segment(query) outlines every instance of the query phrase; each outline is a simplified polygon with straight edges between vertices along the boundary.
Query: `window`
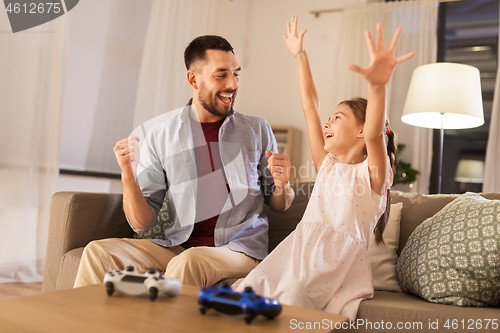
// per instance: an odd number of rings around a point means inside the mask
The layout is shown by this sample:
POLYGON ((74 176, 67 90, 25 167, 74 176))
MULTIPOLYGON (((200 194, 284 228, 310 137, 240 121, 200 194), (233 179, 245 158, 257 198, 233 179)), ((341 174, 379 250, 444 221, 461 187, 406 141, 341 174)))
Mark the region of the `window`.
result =
MULTIPOLYGON (((481 77, 484 117, 485 123, 480 127, 471 129, 445 130, 443 158, 442 185, 441 193, 462 193, 466 191, 480 192, 482 188, 482 183, 463 183, 455 181, 455 175, 459 160, 475 160, 484 161, 486 151, 498 61, 499 7, 499 0, 463 0, 440 3, 439 14, 440 27, 445 27, 438 32, 438 62, 453 62, 471 65, 479 69, 481 77)), ((439 130, 434 130, 434 154, 430 188, 430 193, 438 193, 439 153, 439 130)))

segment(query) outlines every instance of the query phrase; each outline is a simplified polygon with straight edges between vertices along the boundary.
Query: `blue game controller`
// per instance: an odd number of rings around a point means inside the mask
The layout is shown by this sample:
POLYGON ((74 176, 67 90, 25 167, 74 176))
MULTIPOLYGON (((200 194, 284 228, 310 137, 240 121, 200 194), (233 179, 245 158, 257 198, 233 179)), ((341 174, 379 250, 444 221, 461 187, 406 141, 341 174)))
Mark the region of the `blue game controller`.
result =
POLYGON ((220 312, 233 315, 243 313, 245 321, 248 325, 259 313, 270 319, 274 318, 280 314, 282 309, 281 305, 278 301, 260 296, 253 291, 251 287, 246 287, 244 291, 240 293, 233 291, 228 282, 219 287, 206 287, 201 289, 198 294, 198 306, 201 314, 205 314, 207 309, 212 308, 220 312))

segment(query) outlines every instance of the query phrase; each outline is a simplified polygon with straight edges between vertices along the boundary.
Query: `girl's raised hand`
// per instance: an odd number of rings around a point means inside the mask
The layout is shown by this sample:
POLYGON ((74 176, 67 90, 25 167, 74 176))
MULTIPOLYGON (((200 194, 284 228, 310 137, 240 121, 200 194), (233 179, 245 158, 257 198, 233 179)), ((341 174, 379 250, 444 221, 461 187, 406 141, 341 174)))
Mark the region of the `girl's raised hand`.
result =
POLYGON ((385 85, 389 80, 396 65, 409 59, 414 56, 415 52, 411 52, 405 55, 398 57, 394 56, 396 47, 402 30, 401 27, 397 29, 393 37, 388 49, 385 49, 382 32, 382 26, 379 22, 376 27, 377 31, 377 45, 374 44, 370 31, 366 29, 365 35, 370 55, 370 63, 368 67, 364 69, 356 65, 349 65, 348 69, 360 74, 370 85, 385 85))
POLYGON ((298 37, 297 34, 297 25, 298 17, 294 15, 291 19, 291 22, 287 22, 287 34, 283 34, 284 39, 287 46, 290 51, 293 55, 295 57, 304 51, 303 46, 303 39, 305 32, 306 34, 307 29, 302 31, 298 37))

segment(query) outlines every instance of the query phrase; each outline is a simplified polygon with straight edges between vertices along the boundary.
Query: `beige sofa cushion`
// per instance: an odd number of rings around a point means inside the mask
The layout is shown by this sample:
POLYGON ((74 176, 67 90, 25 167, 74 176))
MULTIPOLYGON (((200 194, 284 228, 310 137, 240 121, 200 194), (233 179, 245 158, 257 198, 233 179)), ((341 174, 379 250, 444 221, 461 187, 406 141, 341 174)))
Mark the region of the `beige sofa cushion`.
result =
POLYGON ((64 254, 61 260, 60 268, 56 283, 56 290, 62 290, 69 289, 73 288, 74 282, 76 278, 77 273, 84 247, 79 247, 81 248, 74 249, 64 254))
POLYGON ((416 227, 426 219, 434 215, 446 205, 457 197, 459 196, 455 194, 427 195, 414 193, 395 191, 391 191, 391 203, 395 203, 399 202, 403 203, 403 209, 401 219, 401 227, 398 254, 399 255, 411 234, 416 227))
POLYGON ((56 286, 58 282, 62 259, 64 255, 70 251, 84 246, 94 240, 108 238, 132 237, 133 233, 125 218, 122 207, 122 195, 118 194, 75 192, 57 192, 53 196, 51 201, 49 231, 49 238, 47 246, 42 288, 42 292, 49 292, 58 290, 56 286))
POLYGON ((368 259, 371 265, 372 275, 372 280, 375 290, 384 290, 397 292, 401 292, 396 273, 396 265, 398 257, 396 253, 399 243, 401 212, 403 204, 401 203, 394 204, 391 204, 389 218, 383 234, 384 242, 386 244, 377 244, 374 237, 371 238, 367 253, 368 259))

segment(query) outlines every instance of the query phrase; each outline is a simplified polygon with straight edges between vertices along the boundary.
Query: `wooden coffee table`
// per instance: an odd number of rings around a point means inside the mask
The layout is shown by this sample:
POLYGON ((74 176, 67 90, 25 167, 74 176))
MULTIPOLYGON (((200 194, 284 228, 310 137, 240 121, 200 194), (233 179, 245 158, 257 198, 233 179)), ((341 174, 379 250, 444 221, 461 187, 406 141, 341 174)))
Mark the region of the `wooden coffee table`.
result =
POLYGON ((302 324, 305 331, 306 325, 313 325, 317 321, 315 332, 331 332, 335 327, 335 323, 348 322, 348 317, 313 310, 284 305, 281 314, 271 321, 259 314, 249 326, 245 323, 242 315, 232 316, 219 313, 210 308, 205 315, 201 315, 197 306, 197 298, 198 288, 185 285, 179 294, 169 298, 160 296, 154 303, 146 297, 131 297, 115 293, 112 297, 108 297, 102 284, 85 287, 0 302, 0 332, 5 333, 13 332, 17 333, 26 332, 32 333, 45 332, 49 333, 68 332, 74 333, 79 332, 91 333, 95 332, 118 333, 135 332, 232 332, 260 332, 264 330, 272 332, 283 332, 298 331, 302 324))

